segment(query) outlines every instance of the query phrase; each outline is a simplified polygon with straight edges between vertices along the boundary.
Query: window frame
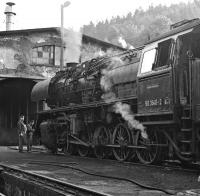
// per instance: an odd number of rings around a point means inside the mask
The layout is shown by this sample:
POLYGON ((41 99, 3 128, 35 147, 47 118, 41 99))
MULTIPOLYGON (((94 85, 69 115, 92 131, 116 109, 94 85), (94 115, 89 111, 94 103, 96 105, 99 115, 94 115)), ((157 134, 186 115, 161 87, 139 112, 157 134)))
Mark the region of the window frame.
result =
POLYGON ((152 70, 153 65, 156 61, 157 57, 157 51, 156 47, 153 47, 149 48, 150 49, 144 51, 142 55, 141 63, 140 70, 140 74, 143 75, 150 73, 154 70, 152 70), (153 51, 151 50, 156 50, 155 53, 154 59, 152 65, 151 70, 149 71, 142 72, 143 64, 144 60, 144 56, 146 52, 153 51))
POLYGON ((140 67, 138 73, 138 77, 153 74, 151 73, 156 73, 160 71, 169 69, 171 66, 170 62, 168 65, 164 65, 160 67, 153 69, 153 64, 156 64, 158 60, 158 46, 164 42, 168 40, 171 40, 170 44, 169 59, 172 59, 174 47, 175 38, 173 37, 169 37, 166 39, 160 40, 159 42, 155 42, 151 44, 143 50, 141 57, 140 63, 140 67), (149 51, 155 49, 157 50, 155 56, 154 63, 152 64, 151 71, 145 72, 142 73, 142 66, 144 58, 144 54, 149 51))
POLYGON ((157 55, 156 59, 154 63, 155 67, 151 70, 153 71, 157 71, 159 70, 170 66, 170 64, 167 64, 167 63, 161 66, 158 66, 159 61, 158 61, 161 55, 161 51, 158 49, 161 47, 162 43, 169 41, 170 43, 169 42, 168 52, 167 61, 169 62, 171 58, 173 47, 173 43, 174 43, 172 38, 168 38, 170 39, 167 39, 163 41, 158 43, 157 50, 157 55))
MULTIPOLYGON (((56 47, 62 48, 61 47, 61 46, 57 44, 51 43, 42 43, 44 44, 39 44, 34 46, 33 48, 32 46, 31 57, 31 65, 34 66, 39 66, 54 67, 59 68, 60 66, 60 64, 58 65, 56 65, 56 47), (37 63, 37 60, 36 59, 40 58, 38 56, 36 57, 33 56, 34 50, 35 49, 37 49, 41 47, 42 48, 47 47, 45 46, 51 47, 51 50, 53 51, 49 52, 49 57, 48 59, 49 63, 37 63), (53 63, 50 63, 51 59, 53 59, 53 63), (53 54, 53 58, 50 58, 52 54, 53 54), (35 62, 34 61, 33 59, 35 59, 35 62)), ((60 55, 57 61, 57 62, 59 61, 60 62, 60 55)), ((38 51, 39 50, 36 50, 36 54, 38 51)))

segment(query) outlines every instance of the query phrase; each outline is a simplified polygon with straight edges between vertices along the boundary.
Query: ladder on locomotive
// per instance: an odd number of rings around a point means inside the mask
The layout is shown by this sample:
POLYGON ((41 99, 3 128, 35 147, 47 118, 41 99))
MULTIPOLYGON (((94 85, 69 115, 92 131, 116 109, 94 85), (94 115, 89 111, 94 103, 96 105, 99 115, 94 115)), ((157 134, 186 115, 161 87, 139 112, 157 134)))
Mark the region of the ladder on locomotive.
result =
POLYGON ((193 157, 194 153, 194 131, 193 115, 192 88, 193 88, 192 83, 192 64, 190 59, 189 61, 189 79, 188 83, 189 87, 189 103, 183 106, 183 110, 181 120, 181 126, 179 136, 179 145, 181 156, 182 156, 187 159, 191 159, 193 157))
POLYGON ((183 109, 183 114, 181 118, 181 127, 179 137, 179 145, 181 153, 181 155, 188 158, 192 156, 193 154, 193 127, 192 114, 191 106, 189 105, 185 105, 183 109))

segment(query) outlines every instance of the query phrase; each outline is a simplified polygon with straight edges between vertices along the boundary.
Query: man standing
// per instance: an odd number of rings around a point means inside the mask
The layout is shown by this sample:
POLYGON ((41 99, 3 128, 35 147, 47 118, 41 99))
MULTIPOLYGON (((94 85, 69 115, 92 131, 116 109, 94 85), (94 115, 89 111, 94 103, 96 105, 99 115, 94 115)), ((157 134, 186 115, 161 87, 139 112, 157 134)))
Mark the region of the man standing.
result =
POLYGON ((23 145, 24 137, 26 133, 27 129, 25 124, 24 123, 24 116, 25 115, 21 114, 18 121, 17 125, 17 129, 19 138, 19 152, 23 152, 23 145))
POLYGON ((26 140, 27 138, 27 152, 30 152, 32 147, 32 139, 34 130, 33 125, 34 127, 34 120, 31 120, 27 125, 26 140))

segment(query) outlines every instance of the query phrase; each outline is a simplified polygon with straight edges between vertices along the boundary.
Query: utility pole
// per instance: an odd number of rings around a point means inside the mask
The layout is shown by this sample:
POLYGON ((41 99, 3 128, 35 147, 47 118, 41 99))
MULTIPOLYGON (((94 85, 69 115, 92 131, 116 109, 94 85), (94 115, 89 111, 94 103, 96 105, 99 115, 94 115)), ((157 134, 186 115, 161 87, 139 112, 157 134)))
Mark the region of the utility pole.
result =
POLYGON ((64 38, 64 8, 70 5, 70 3, 71 2, 67 1, 63 4, 61 4, 61 44, 60 59, 60 70, 63 70, 64 64, 64 40, 63 42, 64 38))

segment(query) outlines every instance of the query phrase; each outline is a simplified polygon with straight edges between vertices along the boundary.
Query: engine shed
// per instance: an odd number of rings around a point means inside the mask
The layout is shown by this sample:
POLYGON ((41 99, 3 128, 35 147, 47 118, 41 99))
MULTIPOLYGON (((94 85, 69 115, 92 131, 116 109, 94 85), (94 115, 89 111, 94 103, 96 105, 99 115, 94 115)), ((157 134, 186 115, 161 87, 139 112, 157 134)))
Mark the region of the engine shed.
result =
POLYGON ((22 113, 25 115, 26 123, 31 119, 34 119, 34 114, 40 109, 41 111, 42 107, 43 107, 41 103, 40 106, 30 100, 30 93, 33 86, 36 82, 41 80, 42 78, 35 79, 29 78, 19 78, 13 77, 11 78, 1 78, 0 83, 0 125, 1 129, 0 134, 1 138, 0 141, 2 145, 7 145, 16 143, 18 139, 16 133, 17 133, 16 129, 16 125, 20 114, 22 113))

